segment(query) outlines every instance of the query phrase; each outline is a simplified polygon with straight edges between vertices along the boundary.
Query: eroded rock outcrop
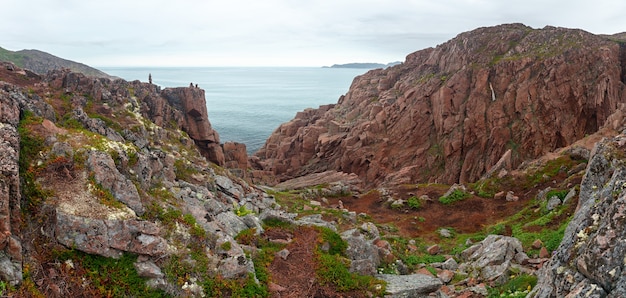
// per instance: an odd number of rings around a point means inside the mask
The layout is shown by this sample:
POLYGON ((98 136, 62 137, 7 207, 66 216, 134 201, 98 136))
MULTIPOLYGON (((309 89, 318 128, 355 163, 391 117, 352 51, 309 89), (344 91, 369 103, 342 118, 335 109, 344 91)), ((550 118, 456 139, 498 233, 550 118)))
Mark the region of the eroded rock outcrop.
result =
POLYGON ((19 120, 20 111, 18 102, 12 98, 10 91, 5 89, 0 89, 0 153, 0 198, 0 278, 14 285, 21 282, 22 276, 21 260, 22 262, 21 241, 16 236, 20 234, 20 208, 21 202, 19 172, 18 162, 20 149, 19 144, 19 136, 17 131, 17 127, 19 120))
MULTIPOLYGON (((72 104, 84 104, 89 101, 104 102, 112 105, 119 104, 128 104, 138 109, 141 114, 158 126, 170 128, 176 128, 186 132, 194 141, 204 156, 216 164, 221 165, 225 163, 223 151, 219 143, 219 134, 213 129, 209 120, 204 90, 196 87, 191 87, 168 88, 162 89, 158 86, 138 81, 128 82, 120 79, 116 80, 90 77, 65 70, 56 70, 47 75, 45 79, 50 86, 56 89, 62 89, 68 94, 74 94, 72 104)), ((77 110, 76 118, 90 128, 100 119, 87 119, 85 114, 77 110)), ((94 112, 106 116, 113 116, 110 109, 105 106, 94 112)), ((101 129, 106 129, 106 126, 100 125, 101 129)), ((106 135, 115 135, 110 133, 106 135)), ((97 133, 103 132, 93 131, 97 133)))
POLYGON ((258 233, 264 231, 256 215, 279 208, 272 197, 214 164, 225 163, 218 137, 208 121, 203 91, 192 87, 160 90, 157 86, 138 82, 89 78, 66 71, 55 71, 42 78, 26 78, 12 65, 12 74, 0 68, 1 78, 24 85, 0 82, 0 212, 0 279, 14 285, 21 282, 24 264, 50 268, 30 273, 45 284, 37 285, 53 296, 74 293, 70 283, 65 289, 52 285, 54 279, 68 273, 50 259, 50 249, 59 250, 70 249, 104 257, 119 258, 128 253, 138 256, 134 265, 141 276, 150 278, 148 284, 173 296, 204 296, 204 290, 198 283, 209 275, 213 277, 246 279, 255 274, 253 263, 234 238, 242 229, 255 228, 258 233), (180 284, 173 282, 172 272, 162 269, 174 265, 186 266, 180 284), (28 192, 20 190, 22 184, 28 186, 28 192), (18 163, 22 152, 27 158, 18 163), (20 176, 20 168, 28 177, 20 176), (45 94, 43 99, 36 94, 45 94))
POLYGON ((450 184, 477 180, 500 160, 507 150, 511 150, 510 166, 514 168, 523 161, 567 145, 597 130, 625 99, 623 76, 623 50, 617 42, 579 30, 549 27, 534 30, 519 23, 479 29, 461 34, 444 44, 408 55, 403 64, 383 69, 372 70, 354 80, 348 93, 340 98, 337 104, 302 111, 291 121, 280 126, 256 155, 262 168, 274 172, 281 180, 329 170, 358 174, 366 185, 412 183, 422 181, 436 181, 450 184))
POLYGON ((624 164, 624 153, 626 149, 626 135, 622 134, 613 138, 603 140, 595 145, 581 185, 577 210, 566 230, 561 244, 550 260, 538 274, 538 284, 529 297, 626 297, 625 253, 626 225, 626 168, 624 164))
POLYGON ((209 121, 204 90, 196 87, 181 87, 177 88, 166 88, 160 93, 175 110, 183 111, 184 115, 181 129, 189 134, 206 158, 220 165, 224 165, 224 155, 219 143, 219 136, 217 132, 213 130, 209 121))

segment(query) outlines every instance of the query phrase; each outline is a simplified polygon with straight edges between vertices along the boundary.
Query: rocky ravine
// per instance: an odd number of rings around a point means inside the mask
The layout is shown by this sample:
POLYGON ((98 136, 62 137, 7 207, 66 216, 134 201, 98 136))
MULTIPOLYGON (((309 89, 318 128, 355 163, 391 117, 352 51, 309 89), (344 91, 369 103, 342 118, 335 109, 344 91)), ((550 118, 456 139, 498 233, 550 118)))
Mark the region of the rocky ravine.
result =
MULTIPOLYGON (((7 64, 0 65, 0 265, 0 280, 12 285, 22 284, 17 291, 54 297, 79 295, 96 296, 96 285, 90 283, 89 272, 79 271, 75 265, 89 254, 123 259, 129 254, 137 256, 132 267, 150 286, 173 296, 208 296, 207 277, 256 283, 255 265, 248 254, 258 248, 239 244, 233 237, 252 227, 257 234, 263 234, 262 219, 275 219, 297 225, 318 225, 337 230, 338 224, 324 220, 320 214, 305 216, 281 212, 273 197, 216 165, 236 165, 241 176, 247 175, 240 144, 221 145, 207 118, 203 91, 196 88, 163 89, 147 83, 92 78, 66 71, 56 71, 41 77, 7 64), (59 252, 86 252, 59 262, 59 252)), ((442 263, 432 264, 438 277, 427 277, 422 274, 376 275, 387 282, 389 297, 425 296, 433 292, 440 297, 479 297, 488 295, 486 285, 497 285, 507 281, 512 272, 532 272, 543 263, 538 284, 529 297, 624 296, 623 194, 626 135, 622 133, 598 143, 592 153, 579 192, 579 207, 564 235, 564 241, 549 259, 529 259, 517 239, 494 234, 442 263), (456 275, 467 276, 467 281, 450 284, 456 275)), ((605 116, 619 106, 623 85, 610 74, 623 67, 600 60, 581 74, 594 73, 605 83, 577 80, 573 84, 593 100, 593 104, 581 96, 577 112, 597 117, 579 119, 566 113, 575 109, 547 99, 554 89, 546 87, 560 77, 546 77, 547 85, 524 85, 527 92, 544 100, 524 106, 543 113, 558 111, 575 127, 596 131, 605 118, 611 129, 624 129, 625 108, 605 116)), ((349 243, 346 253, 352 271, 373 275, 382 262, 394 262, 402 272, 402 263, 395 260, 390 243, 381 238, 381 232, 372 222, 358 222, 357 212, 341 211, 342 222, 359 223, 341 232, 341 237, 349 243)), ((524 131, 533 142, 547 142, 558 133, 541 127, 543 120, 521 107, 500 105, 501 79, 487 74, 489 101, 483 112, 497 113, 499 103, 504 121, 518 111, 531 119, 511 126, 510 132, 524 131)), ((394 104, 412 96, 380 97, 378 104, 360 106, 354 99, 364 90, 352 89, 338 105, 319 109, 340 114, 343 103, 354 103, 354 128, 364 126, 356 116, 361 112, 382 113, 381 122, 390 121, 393 109, 410 109, 394 104)), ((352 131, 348 123, 330 122, 328 133, 321 130, 315 140, 330 140, 340 149, 352 131)), ((593 36, 601 50, 579 58, 581 64, 604 57, 611 61, 615 43, 593 36)), ((384 80, 373 79, 371 86, 363 80, 368 76, 411 71, 409 58, 402 67, 375 71, 354 81, 376 89, 384 80)), ((428 95, 435 98, 455 89, 445 83, 459 74, 444 79, 427 78, 424 84, 439 91, 428 95)), ((382 148, 376 134, 363 133, 351 149, 366 150, 367 139, 374 148, 382 148)), ((519 44, 508 44, 515 49, 536 32, 520 25, 497 26, 499 32, 527 32, 519 44)), ((463 170, 467 161, 457 167, 446 160, 441 172, 432 172, 434 179, 446 179, 444 173, 463 170)), ((495 71, 501 63, 520 63, 527 58, 505 55, 492 63, 495 71)), ((559 71, 540 68, 528 59, 529 77, 559 71)), ((418 60, 419 56, 436 57, 448 44, 408 56, 418 60)), ((290 123, 278 130, 316 133, 310 126, 297 127, 290 123)), ((272 294, 289 297, 289 284, 273 285, 272 294)), ((512 154, 511 167, 529 155, 518 147, 512 154)), ((555 118, 561 137, 578 135, 555 118)), ((428 100, 426 113, 435 126, 435 100, 428 100)), ((505 125, 484 114, 484 129, 505 125)), ((540 32, 562 32, 588 38, 584 32, 550 28, 540 32)), ((388 180, 412 173, 411 165, 390 174, 388 180)), ((300 263, 282 249, 275 257, 294 264, 300 263)), ((351 174, 322 174, 353 182, 359 180, 351 174)), ((286 152, 281 164, 298 163, 298 159, 286 152)), ((548 68, 562 54, 550 55, 542 61, 548 68)), ((366 176, 356 171, 367 184, 386 179, 366 176)), ((450 61, 438 60, 437 67, 454 69, 450 61)), ((317 114, 311 109, 293 121, 306 123, 304 114, 317 114)), ((462 132, 471 131, 471 120, 464 120, 462 132)), ((318 146, 302 138, 302 149, 318 146)), ((390 136, 382 141, 391 144, 402 143, 390 136)), ((389 132, 400 130, 400 122, 387 128, 389 132)), ((445 136, 452 137, 462 133, 454 128, 445 136)), ((567 93, 578 89, 562 83, 567 93)), ((468 106, 474 93, 459 105, 468 106)), ((432 130, 447 128, 444 121, 432 130)), ((379 94, 390 96, 395 88, 379 94)), ((488 146, 484 151, 498 157, 488 146)), ((326 113, 314 123, 322 124, 326 113)), ((429 162, 444 161, 443 155, 429 162)), ((264 178, 262 170, 252 174, 264 178)), ((514 95, 504 92, 503 100, 514 95)), ((498 143, 488 136, 490 145, 498 143)), ((479 39, 467 39, 469 45, 479 39)), ((268 160, 253 160, 258 164, 268 160)))
POLYGON ((410 54, 403 64, 383 69, 373 70, 355 79, 348 93, 340 98, 338 103, 299 112, 293 120, 280 126, 255 155, 259 160, 253 163, 259 168, 275 173, 280 181, 329 170, 357 174, 366 186, 423 182, 462 183, 475 181, 499 161, 508 149, 512 152, 506 163, 511 167, 569 144, 597 130, 611 113, 626 101, 624 89, 626 46, 605 36, 598 36, 579 30, 549 27, 534 30, 519 23, 479 29, 461 34, 444 44, 410 54))

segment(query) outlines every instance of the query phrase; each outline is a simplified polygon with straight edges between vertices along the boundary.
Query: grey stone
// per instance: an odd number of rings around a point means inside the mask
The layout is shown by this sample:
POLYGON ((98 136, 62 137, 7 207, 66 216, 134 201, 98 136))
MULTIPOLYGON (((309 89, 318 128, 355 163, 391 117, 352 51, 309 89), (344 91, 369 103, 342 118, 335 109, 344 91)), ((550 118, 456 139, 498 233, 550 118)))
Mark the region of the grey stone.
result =
POLYGON ((373 241, 369 240, 357 229, 352 229, 346 231, 341 234, 342 239, 347 242, 348 246, 346 250, 346 256, 352 260, 350 271, 353 272, 357 272, 366 275, 372 275, 376 273, 376 268, 380 265, 379 248, 373 244, 373 241))
POLYGON ((164 275, 161 270, 154 262, 150 261, 147 261, 143 262, 135 262, 134 265, 138 275, 142 277, 149 278, 160 278, 164 277, 164 275))
POLYGON ((257 217, 251 214, 249 214, 242 217, 241 218, 241 219, 248 228, 254 228, 256 232, 257 235, 263 233, 264 231, 263 227, 262 227, 261 223, 257 217))
POLYGON ((292 224, 295 224, 295 220, 294 220, 297 215, 296 213, 289 213, 281 210, 267 209, 260 213, 259 217, 258 217, 260 221, 271 220, 276 220, 292 224))
POLYGON ((313 215, 304 216, 297 220, 296 219, 296 224, 306 226, 316 226, 325 227, 335 231, 337 230, 337 227, 332 223, 326 221, 322 219, 322 215, 320 214, 311 214, 313 215))
POLYGON ((243 189, 238 185, 234 184, 232 180, 227 177, 219 175, 215 175, 215 183, 219 191, 225 194, 234 198, 238 199, 243 197, 243 189))
POLYGON ((22 264, 18 262, 12 261, 5 253, 0 253, 0 278, 4 281, 8 281, 10 285, 15 286, 21 283, 23 277, 22 268, 22 264))
POLYGON ((560 204, 561 206, 561 200, 556 196, 551 196, 553 197, 549 198, 546 208, 549 211, 551 211, 558 207, 560 204))
POLYGON ((82 108, 76 107, 72 112, 71 117, 76 120, 80 122, 86 129, 92 132, 102 135, 106 137, 110 140, 118 142, 124 142, 125 140, 121 135, 111 128, 107 127, 106 123, 103 120, 95 118, 91 118, 86 114, 82 108))
POLYGON ((452 235, 451 231, 445 228, 440 228, 438 232, 441 237, 447 238, 451 238, 452 236, 452 235))
POLYGON ((242 231, 248 229, 248 226, 244 223, 242 219, 232 212, 228 210, 227 212, 223 212, 215 216, 215 220, 225 233, 233 237, 234 237, 242 231))
POLYGON ((453 271, 458 269, 458 264, 454 258, 450 258, 443 262, 443 263, 441 267, 442 269, 451 270, 453 271))
POLYGON ((446 197, 450 195, 455 191, 459 190, 463 192, 466 192, 467 189, 466 188, 464 185, 455 183, 441 196, 446 197))
POLYGON ((427 297, 431 293, 436 292, 443 284, 439 278, 420 274, 402 275, 380 274, 375 276, 387 283, 386 291, 388 295, 384 296, 391 298, 427 297))
POLYGON ((57 211, 56 218, 56 224, 55 235, 58 242, 66 246, 91 254, 96 254, 107 257, 119 258, 122 252, 109 246, 109 240, 108 229, 103 220, 88 218, 67 214, 63 212, 57 211))
POLYGON ((66 157, 71 160, 72 158, 73 160, 73 149, 69 143, 65 142, 55 142, 52 147, 52 148, 49 153, 49 158, 58 157, 66 157))
POLYGON ((508 276, 508 272, 511 266, 516 260, 516 255, 519 259, 518 253, 523 253, 522 243, 517 239, 512 237, 497 235, 489 235, 487 238, 467 249, 461 253, 462 258, 468 261, 468 267, 475 268, 478 272, 481 278, 487 281, 500 284, 507 280, 508 276))
POLYGON ((574 197, 576 196, 576 190, 573 186, 563 200, 563 204, 565 204, 574 197))
POLYGON ((370 222, 365 222, 360 226, 360 230, 365 233, 367 238, 373 240, 380 238, 380 233, 378 229, 374 223, 370 222))
POLYGON ((221 276, 227 279, 238 278, 244 278, 248 276, 248 274, 254 273, 254 266, 253 262, 249 260, 243 255, 238 255, 240 256, 235 256, 224 259, 219 263, 218 270, 221 276))

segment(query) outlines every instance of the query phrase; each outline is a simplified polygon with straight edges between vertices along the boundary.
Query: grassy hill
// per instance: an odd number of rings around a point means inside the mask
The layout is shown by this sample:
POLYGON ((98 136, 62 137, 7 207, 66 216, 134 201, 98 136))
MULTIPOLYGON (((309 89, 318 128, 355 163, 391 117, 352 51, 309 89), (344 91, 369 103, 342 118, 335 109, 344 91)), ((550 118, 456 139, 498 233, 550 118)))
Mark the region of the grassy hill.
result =
POLYGON ((73 71, 82 73, 88 76, 112 78, 113 77, 97 69, 91 67, 84 64, 60 58, 45 52, 37 50, 29 50, 11 51, 0 47, 0 61, 8 61, 13 63, 22 68, 28 69, 39 74, 44 74, 54 69, 67 68, 73 71))

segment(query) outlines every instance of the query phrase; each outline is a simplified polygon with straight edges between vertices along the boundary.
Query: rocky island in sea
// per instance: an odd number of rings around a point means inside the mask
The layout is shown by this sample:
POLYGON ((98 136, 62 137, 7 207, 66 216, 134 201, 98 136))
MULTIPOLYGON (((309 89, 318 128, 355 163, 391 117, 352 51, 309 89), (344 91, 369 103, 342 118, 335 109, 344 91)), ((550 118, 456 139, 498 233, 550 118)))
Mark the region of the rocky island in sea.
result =
POLYGON ((624 271, 624 177, 626 45, 622 35, 600 36, 580 30, 550 27, 535 29, 517 23, 468 31, 439 46, 410 53, 402 64, 370 71, 356 78, 348 92, 335 103, 301 111, 294 119, 278 127, 259 152, 249 157, 243 143, 221 142, 208 117, 204 89, 196 87, 163 88, 147 82, 90 76, 44 61, 45 73, 9 61, 0 64, 0 293, 17 297, 102 296, 164 297, 416 297, 432 295, 443 297, 480 297, 495 296, 564 297, 569 296, 620 297, 626 295, 624 271))

